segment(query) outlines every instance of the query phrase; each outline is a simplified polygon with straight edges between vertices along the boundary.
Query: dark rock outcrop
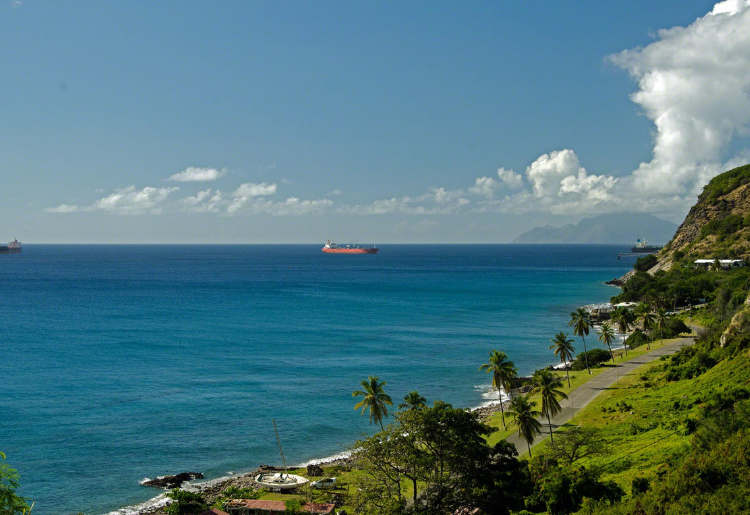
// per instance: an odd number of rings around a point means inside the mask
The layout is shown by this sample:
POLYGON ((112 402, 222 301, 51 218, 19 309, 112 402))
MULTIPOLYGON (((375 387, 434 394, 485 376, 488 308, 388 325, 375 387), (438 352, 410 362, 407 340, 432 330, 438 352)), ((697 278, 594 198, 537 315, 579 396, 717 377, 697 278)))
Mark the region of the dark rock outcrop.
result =
POLYGON ((144 481, 140 484, 144 486, 166 489, 171 489, 178 488, 185 482, 195 479, 201 479, 204 477, 202 473, 192 472, 185 472, 174 475, 170 475, 159 477, 155 479, 144 481))

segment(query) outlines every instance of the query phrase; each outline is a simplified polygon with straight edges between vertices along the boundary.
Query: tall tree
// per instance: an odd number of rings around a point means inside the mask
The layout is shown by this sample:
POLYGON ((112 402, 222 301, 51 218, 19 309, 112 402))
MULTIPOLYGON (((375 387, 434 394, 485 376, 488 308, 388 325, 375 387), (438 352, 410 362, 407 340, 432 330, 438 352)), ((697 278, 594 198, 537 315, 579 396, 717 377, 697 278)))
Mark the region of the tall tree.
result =
MULTIPOLYGON (((641 322, 644 331, 651 331, 654 327, 655 321, 649 305, 645 303, 642 303, 637 306, 636 311, 636 315, 637 319, 641 322)), ((647 344, 650 351, 650 339, 647 344)))
POLYGON ((573 327, 574 334, 582 338, 584 347, 584 354, 588 373, 591 374, 591 373, 588 361, 587 351, 585 341, 585 336, 589 334, 589 330, 591 323, 590 314, 584 308, 580 307, 575 311, 571 313, 571 319, 569 323, 569 326, 573 327))
MULTIPOLYGON (((619 333, 623 335, 628 332, 635 319, 635 317, 632 311, 625 307, 617 307, 613 312, 611 319, 616 325, 619 333)), ((625 350, 627 356, 627 345, 624 343, 625 350)))
POLYGON ((399 409, 418 410, 422 409, 427 407, 426 400, 424 397, 422 397, 416 390, 411 392, 404 397, 404 402, 398 406, 399 409))
POLYGON ((492 387, 497 389, 500 403, 503 428, 505 428, 504 410, 502 396, 502 390, 505 389, 509 394, 512 400, 512 379, 517 376, 517 370, 514 364, 503 351, 494 349, 488 352, 490 357, 487 363, 480 366, 479 370, 484 370, 489 373, 492 373, 492 387))
POLYGON ((562 410, 557 398, 566 399, 567 395, 561 390, 563 386, 562 382, 558 376, 548 369, 542 369, 535 372, 532 378, 532 383, 534 387, 532 393, 539 393, 542 401, 541 409, 541 413, 548 418, 551 441, 555 441, 552 434, 551 418, 562 410))
POLYGON ((525 465, 515 459, 517 454, 513 445, 503 441, 491 448, 487 443, 486 437, 493 433, 495 429, 482 423, 476 413, 436 400, 432 406, 419 410, 405 410, 395 414, 396 423, 386 425, 383 431, 356 443, 351 452, 358 462, 361 473, 354 480, 352 503, 362 515, 401 515, 405 513, 436 514, 453 514, 464 508, 480 508, 482 512, 500 515, 523 508, 524 483, 528 481, 524 472, 525 465), (408 511, 400 482, 404 477, 411 482, 413 496, 408 511))
POLYGON ((530 401, 527 396, 519 396, 512 400, 509 407, 509 411, 513 416, 518 428, 518 434, 526 441, 530 458, 531 454, 530 445, 537 434, 541 434, 541 424, 536 418, 541 415, 540 411, 533 409, 536 405, 535 401, 530 401))
POLYGON ((384 391, 384 387, 387 383, 386 381, 380 382, 378 376, 369 376, 367 380, 361 380, 362 390, 353 391, 352 397, 364 397, 362 401, 355 405, 354 410, 361 408, 364 415, 365 410, 369 409, 369 419, 371 424, 374 422, 379 424, 383 430, 382 418, 388 417, 388 406, 393 404, 391 398, 384 391))
POLYGON ((567 366, 567 362, 572 359, 575 349, 572 344, 573 340, 567 338, 567 333, 560 332, 555 335, 555 338, 551 339, 552 344, 548 349, 554 349, 554 354, 559 357, 561 361, 565 364, 565 368, 568 385, 570 387, 569 371, 567 366))
POLYGON ((669 327, 672 316, 669 314, 665 308, 659 308, 655 314, 654 319, 655 327, 659 330, 661 339, 661 344, 663 347, 663 338, 664 333, 669 327))
POLYGON ((613 363, 615 362, 614 356, 611 347, 611 343, 614 341, 615 337, 614 329, 610 325, 608 322, 603 322, 598 333, 598 339, 603 343, 608 346, 613 363))

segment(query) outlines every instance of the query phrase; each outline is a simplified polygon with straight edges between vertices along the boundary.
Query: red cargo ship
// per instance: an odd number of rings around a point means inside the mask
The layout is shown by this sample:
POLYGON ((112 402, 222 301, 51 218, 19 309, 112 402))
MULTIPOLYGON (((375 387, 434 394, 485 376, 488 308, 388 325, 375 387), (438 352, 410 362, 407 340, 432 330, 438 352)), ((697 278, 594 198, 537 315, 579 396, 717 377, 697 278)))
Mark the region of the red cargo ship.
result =
POLYGON ((374 246, 371 248, 362 248, 355 244, 353 245, 339 246, 335 243, 332 243, 329 239, 321 250, 325 253, 354 254, 377 254, 379 250, 378 248, 374 246))

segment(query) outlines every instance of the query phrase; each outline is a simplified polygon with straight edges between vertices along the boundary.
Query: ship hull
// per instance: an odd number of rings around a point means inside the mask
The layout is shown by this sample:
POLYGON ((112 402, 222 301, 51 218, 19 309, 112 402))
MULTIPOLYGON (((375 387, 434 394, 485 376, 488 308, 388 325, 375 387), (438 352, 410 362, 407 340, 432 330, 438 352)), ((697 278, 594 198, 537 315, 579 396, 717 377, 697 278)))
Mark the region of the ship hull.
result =
POLYGON ((645 254, 654 253, 660 250, 662 248, 660 247, 632 247, 631 250, 632 253, 643 253, 645 254))
POLYGON ((321 250, 325 253, 334 254, 377 254, 379 250, 378 248, 324 248, 321 250))
POLYGON ((16 248, 0 247, 0 254, 20 254, 21 252, 21 248, 16 248))

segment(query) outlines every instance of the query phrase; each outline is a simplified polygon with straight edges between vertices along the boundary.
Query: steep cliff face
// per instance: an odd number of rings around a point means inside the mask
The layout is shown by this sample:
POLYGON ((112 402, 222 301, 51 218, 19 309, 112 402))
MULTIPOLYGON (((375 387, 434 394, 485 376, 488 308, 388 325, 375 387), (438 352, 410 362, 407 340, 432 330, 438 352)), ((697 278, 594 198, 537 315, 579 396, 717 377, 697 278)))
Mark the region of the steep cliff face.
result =
POLYGON ((687 256, 693 259, 703 258, 734 259, 750 260, 750 164, 724 173, 711 180, 676 232, 674 237, 659 254, 660 268, 664 268, 669 262, 687 256))
MULTIPOLYGON (((696 259, 743 259, 750 264, 750 164, 726 172, 714 178, 706 185, 697 202, 691 209, 671 240, 657 255, 658 263, 648 271, 652 275, 661 270, 668 272, 676 262, 681 261, 684 266, 696 259)), ((611 283, 620 286, 632 277, 633 271, 611 283)))

